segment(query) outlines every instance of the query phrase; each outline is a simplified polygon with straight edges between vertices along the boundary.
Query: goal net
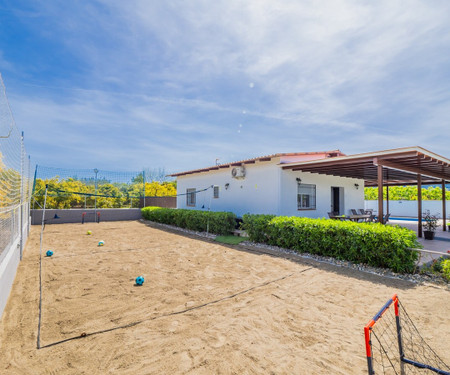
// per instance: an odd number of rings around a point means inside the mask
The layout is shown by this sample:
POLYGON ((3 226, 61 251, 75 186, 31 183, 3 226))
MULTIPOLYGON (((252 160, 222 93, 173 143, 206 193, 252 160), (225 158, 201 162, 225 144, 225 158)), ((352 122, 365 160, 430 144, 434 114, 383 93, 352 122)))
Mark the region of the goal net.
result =
POLYGON ((364 328, 365 336, 367 362, 369 375, 388 374, 397 374, 401 375, 412 374, 435 374, 450 375, 450 368, 426 342, 420 334, 413 322, 395 294, 382 308, 364 328))

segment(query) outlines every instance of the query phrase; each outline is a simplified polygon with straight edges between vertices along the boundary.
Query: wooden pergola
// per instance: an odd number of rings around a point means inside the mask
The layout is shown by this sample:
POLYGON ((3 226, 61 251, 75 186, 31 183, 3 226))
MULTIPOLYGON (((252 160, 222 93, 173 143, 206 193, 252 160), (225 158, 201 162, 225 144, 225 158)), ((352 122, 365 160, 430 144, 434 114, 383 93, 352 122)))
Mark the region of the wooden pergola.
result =
POLYGON ((442 186, 443 231, 446 231, 446 209, 445 184, 450 181, 450 160, 417 146, 383 151, 335 157, 305 162, 290 163, 283 166, 283 169, 344 177, 363 179, 365 186, 378 187, 378 219, 381 223, 384 215, 383 198, 383 187, 387 186, 387 212, 389 199, 389 186, 417 185, 418 207, 418 236, 422 238, 422 185, 438 184, 442 186))

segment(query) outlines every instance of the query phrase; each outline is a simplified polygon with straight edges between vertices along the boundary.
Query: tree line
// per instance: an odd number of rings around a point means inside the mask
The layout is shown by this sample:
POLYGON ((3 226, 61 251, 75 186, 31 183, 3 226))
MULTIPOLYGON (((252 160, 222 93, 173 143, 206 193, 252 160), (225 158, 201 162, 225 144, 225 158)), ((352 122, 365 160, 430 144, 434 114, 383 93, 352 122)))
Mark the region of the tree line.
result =
MULTIPOLYGON (((417 192, 418 194, 417 186, 393 186, 389 188, 389 200, 417 200, 417 192)), ((438 186, 429 186, 429 187, 421 189, 422 195, 422 200, 442 200, 442 188, 438 186)), ((378 200, 378 187, 367 187, 364 189, 365 195, 365 200, 378 200)), ((384 199, 387 199, 387 190, 385 186, 383 189, 383 195, 384 199)), ((450 200, 450 189, 446 190, 446 200, 450 200)))
MULTIPOLYGON (((32 208, 38 208, 43 207, 46 185, 48 185, 46 208, 62 209, 75 208, 92 208, 95 206, 98 208, 139 208, 140 198, 144 196, 144 186, 142 178, 135 178, 129 183, 117 183, 104 180, 97 180, 97 189, 94 182, 95 181, 72 178, 62 179, 55 177, 48 179, 43 179, 37 178, 35 182, 32 202, 32 208)), ((145 197, 151 197, 176 196, 177 192, 176 181, 153 181, 145 183, 145 197)))

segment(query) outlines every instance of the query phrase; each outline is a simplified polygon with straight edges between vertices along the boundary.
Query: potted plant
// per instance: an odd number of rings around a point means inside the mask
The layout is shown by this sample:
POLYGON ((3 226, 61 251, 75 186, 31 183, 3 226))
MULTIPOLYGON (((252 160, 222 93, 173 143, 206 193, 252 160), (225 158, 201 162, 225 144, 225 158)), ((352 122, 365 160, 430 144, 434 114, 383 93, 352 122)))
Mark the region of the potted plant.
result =
POLYGON ((436 232, 438 218, 434 215, 431 215, 428 211, 423 217, 423 223, 422 223, 424 230, 424 236, 426 240, 433 240, 435 235, 435 230, 436 232))

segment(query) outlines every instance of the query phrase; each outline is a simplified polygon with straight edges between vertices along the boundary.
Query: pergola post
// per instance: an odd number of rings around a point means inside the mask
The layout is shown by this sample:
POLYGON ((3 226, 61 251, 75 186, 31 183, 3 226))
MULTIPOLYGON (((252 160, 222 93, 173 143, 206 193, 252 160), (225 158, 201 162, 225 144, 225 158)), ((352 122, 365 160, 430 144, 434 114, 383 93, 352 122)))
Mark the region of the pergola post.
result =
POLYGON ((446 231, 446 191, 445 180, 442 180, 442 205, 443 223, 443 231, 446 231))
POLYGON ((417 187, 418 207, 418 237, 422 237, 422 181, 421 174, 417 174, 417 187))
POLYGON ((379 164, 378 164, 377 168, 378 186, 378 222, 383 223, 383 172, 383 166, 379 164))
POLYGON ((386 188, 386 215, 389 215, 389 186, 387 183, 386 188))

